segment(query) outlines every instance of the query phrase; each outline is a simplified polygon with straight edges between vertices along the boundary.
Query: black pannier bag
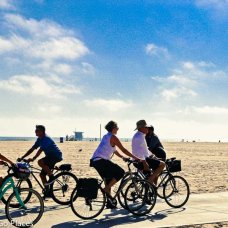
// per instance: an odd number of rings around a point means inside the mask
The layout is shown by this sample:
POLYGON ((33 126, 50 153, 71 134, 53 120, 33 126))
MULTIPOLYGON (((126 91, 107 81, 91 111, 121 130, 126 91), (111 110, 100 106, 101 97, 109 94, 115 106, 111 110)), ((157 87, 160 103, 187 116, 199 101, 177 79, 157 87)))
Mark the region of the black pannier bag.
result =
POLYGON ((175 161, 170 161, 168 164, 170 173, 171 172, 177 172, 181 171, 181 160, 173 160, 175 161))
POLYGON ((71 164, 63 164, 59 166, 59 169, 63 171, 68 171, 72 170, 72 168, 71 164))
POLYGON ((78 197, 82 197, 90 199, 96 199, 97 197, 99 185, 98 184, 98 180, 94 178, 79 178, 77 185, 77 195, 78 197))

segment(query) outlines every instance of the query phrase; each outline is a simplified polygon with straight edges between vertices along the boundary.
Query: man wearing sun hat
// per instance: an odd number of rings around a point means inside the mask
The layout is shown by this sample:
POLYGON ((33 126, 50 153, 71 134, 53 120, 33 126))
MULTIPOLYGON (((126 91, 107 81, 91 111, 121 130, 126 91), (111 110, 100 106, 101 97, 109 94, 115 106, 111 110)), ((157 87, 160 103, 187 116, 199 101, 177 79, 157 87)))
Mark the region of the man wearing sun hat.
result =
POLYGON ((136 129, 137 131, 133 137, 132 142, 132 154, 136 156, 142 160, 142 163, 136 168, 142 169, 145 171, 150 171, 150 169, 154 170, 152 176, 151 174, 148 180, 152 183, 156 184, 158 176, 161 173, 165 166, 165 163, 157 159, 156 156, 151 153, 148 149, 145 137, 148 132, 148 126, 145 120, 139 120, 136 124, 136 129))

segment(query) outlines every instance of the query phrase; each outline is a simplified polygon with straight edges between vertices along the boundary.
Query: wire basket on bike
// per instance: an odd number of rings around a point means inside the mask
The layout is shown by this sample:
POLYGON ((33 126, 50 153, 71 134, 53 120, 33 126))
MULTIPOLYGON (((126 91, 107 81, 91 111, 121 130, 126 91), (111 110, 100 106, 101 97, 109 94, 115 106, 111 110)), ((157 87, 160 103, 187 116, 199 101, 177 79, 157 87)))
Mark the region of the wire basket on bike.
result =
POLYGON ((13 168, 14 174, 14 176, 18 179, 23 179, 23 180, 27 179, 30 175, 31 172, 28 164, 23 162, 19 162, 16 164, 17 166, 13 168))
POLYGON ((99 187, 98 180, 94 178, 81 178, 78 180, 77 187, 77 197, 81 197, 91 199, 95 199, 97 198, 98 190, 99 187))
POLYGON ((172 160, 167 162, 168 166, 170 172, 177 172, 181 171, 181 160, 172 160))

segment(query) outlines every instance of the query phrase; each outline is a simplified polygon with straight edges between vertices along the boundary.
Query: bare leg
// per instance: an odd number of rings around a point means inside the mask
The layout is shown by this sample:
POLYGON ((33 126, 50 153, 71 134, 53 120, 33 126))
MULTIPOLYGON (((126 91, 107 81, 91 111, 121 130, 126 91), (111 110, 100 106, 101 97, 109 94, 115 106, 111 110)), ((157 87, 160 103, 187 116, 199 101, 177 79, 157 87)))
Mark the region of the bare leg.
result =
POLYGON ((165 163, 164 162, 160 162, 160 165, 159 166, 153 173, 149 178, 148 180, 151 184, 152 183, 156 185, 157 183, 158 177, 159 175, 163 170, 165 166, 165 163))
POLYGON ((117 183, 117 181, 114 177, 108 184, 109 185, 106 185, 104 189, 106 193, 107 192, 110 196, 111 192, 111 187, 117 183))
POLYGON ((45 187, 45 185, 47 182, 46 175, 45 175, 41 173, 40 172, 40 177, 43 184, 45 187))
POLYGON ((52 176, 53 175, 51 171, 48 166, 44 163, 43 159, 41 159, 38 161, 38 165, 46 172, 48 176, 52 176))

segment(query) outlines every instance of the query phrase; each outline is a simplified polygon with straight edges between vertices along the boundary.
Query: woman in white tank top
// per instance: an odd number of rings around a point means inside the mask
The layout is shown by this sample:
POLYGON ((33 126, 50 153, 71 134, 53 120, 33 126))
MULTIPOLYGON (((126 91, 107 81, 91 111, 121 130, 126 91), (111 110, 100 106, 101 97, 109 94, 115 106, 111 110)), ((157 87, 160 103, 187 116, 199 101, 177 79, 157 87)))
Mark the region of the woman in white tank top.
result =
POLYGON ((135 159, 136 160, 141 160, 135 156, 126 149, 123 146, 120 141, 116 136, 117 133, 119 129, 117 123, 113 121, 110 121, 105 127, 105 129, 109 132, 105 135, 104 135, 98 147, 94 153, 91 159, 92 161, 92 166, 96 169, 100 176, 104 179, 106 184, 104 189, 110 196, 111 188, 112 186, 120 180, 123 176, 125 172, 124 171, 120 166, 112 162, 111 159, 114 154, 123 159, 124 157, 117 151, 117 147, 126 155, 135 159))

